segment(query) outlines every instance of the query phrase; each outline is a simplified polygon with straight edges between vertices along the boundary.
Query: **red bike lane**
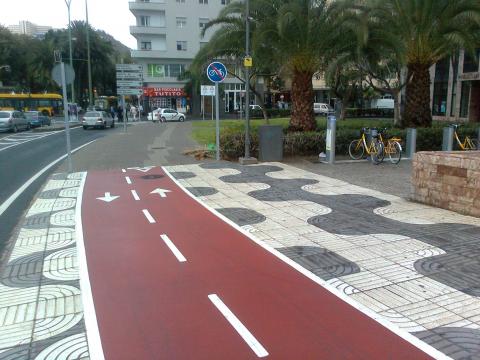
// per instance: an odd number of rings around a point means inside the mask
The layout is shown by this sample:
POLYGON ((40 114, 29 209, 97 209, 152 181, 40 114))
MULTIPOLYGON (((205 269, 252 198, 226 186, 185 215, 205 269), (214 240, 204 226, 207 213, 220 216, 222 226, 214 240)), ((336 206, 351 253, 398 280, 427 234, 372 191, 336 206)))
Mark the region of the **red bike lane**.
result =
POLYGON ((82 213, 83 235, 94 306, 105 359, 246 359, 262 357, 277 359, 420 359, 432 358, 423 351, 322 287, 218 217, 189 196, 159 167, 143 172, 137 169, 88 173, 83 192, 82 213))

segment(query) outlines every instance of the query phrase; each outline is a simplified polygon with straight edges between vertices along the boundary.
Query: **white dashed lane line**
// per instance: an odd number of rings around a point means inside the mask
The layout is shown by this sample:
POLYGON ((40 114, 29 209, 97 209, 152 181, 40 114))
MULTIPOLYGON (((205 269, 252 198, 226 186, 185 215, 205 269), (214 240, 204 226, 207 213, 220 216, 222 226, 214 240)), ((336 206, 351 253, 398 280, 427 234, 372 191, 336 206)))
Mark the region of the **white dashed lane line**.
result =
POLYGON ((207 296, 210 300, 221 313, 234 328, 237 332, 254 352, 259 357, 265 357, 269 355, 269 354, 266 350, 253 335, 240 321, 233 313, 223 302, 216 294, 211 294, 207 296))
POLYGON ((126 176, 125 179, 127 183, 128 184, 132 184, 132 182, 130 178, 131 177, 126 176))
POLYGON ((165 243, 169 248, 175 256, 179 262, 186 262, 187 260, 169 238, 166 234, 159 235, 165 243))
POLYGON ((135 200, 137 201, 141 200, 140 199, 136 191, 135 190, 131 190, 132 195, 135 200))
POLYGON ((147 209, 143 209, 142 211, 149 222, 150 223, 156 223, 155 219, 153 217, 147 209))

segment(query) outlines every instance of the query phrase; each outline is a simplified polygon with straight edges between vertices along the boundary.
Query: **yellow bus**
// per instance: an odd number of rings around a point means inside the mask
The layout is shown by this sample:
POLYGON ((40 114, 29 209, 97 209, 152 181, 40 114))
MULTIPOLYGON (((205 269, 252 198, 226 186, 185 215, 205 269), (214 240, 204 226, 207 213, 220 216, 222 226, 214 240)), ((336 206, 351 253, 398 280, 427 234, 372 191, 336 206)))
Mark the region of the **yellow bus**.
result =
POLYGON ((53 116, 63 112, 63 99, 61 95, 52 93, 32 93, 28 94, 18 93, 0 93, 0 110, 10 110, 33 111, 39 111, 48 116, 53 116))

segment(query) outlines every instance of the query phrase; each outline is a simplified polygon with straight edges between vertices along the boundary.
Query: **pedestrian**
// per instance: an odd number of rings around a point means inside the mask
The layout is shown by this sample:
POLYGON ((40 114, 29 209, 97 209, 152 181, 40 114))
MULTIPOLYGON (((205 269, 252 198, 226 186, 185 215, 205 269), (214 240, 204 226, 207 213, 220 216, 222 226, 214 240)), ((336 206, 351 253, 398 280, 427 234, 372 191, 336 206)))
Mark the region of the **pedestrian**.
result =
POLYGON ((137 111, 136 107, 132 105, 130 109, 130 112, 133 118, 134 123, 136 120, 137 122, 137 111))
POLYGON ((110 112, 112 119, 115 119, 115 115, 116 111, 115 112, 115 107, 112 105, 110 108, 110 112))
POLYGON ((141 119, 142 116, 144 116, 144 111, 143 106, 141 103, 138 108, 139 110, 139 118, 141 119))
POLYGON ((119 122, 123 122, 123 110, 121 106, 118 106, 117 110, 117 114, 118 120, 119 122))

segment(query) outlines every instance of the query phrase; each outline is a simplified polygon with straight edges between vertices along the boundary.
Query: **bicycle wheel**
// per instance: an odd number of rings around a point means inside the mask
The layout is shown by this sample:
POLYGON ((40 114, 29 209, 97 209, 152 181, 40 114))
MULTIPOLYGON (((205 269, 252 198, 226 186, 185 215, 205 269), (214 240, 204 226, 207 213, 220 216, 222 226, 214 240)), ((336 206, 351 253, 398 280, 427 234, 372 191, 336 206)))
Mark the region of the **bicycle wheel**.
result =
POLYGON ((471 150, 476 151, 476 150, 480 150, 478 146, 478 141, 475 139, 470 139, 471 145, 471 150))
POLYGON ((364 154, 365 151, 364 146, 362 139, 357 139, 359 140, 354 140, 350 143, 349 148, 349 153, 350 157, 354 160, 358 160, 362 158, 364 154))
POLYGON ((374 144, 372 153, 370 155, 372 162, 373 163, 376 165, 380 164, 384 159, 385 153, 384 148, 385 150, 383 143, 379 142, 375 142, 374 144))
POLYGON ((387 151, 386 151, 392 164, 397 164, 400 162, 402 155, 402 149, 400 144, 396 141, 389 141, 387 145, 387 151))

